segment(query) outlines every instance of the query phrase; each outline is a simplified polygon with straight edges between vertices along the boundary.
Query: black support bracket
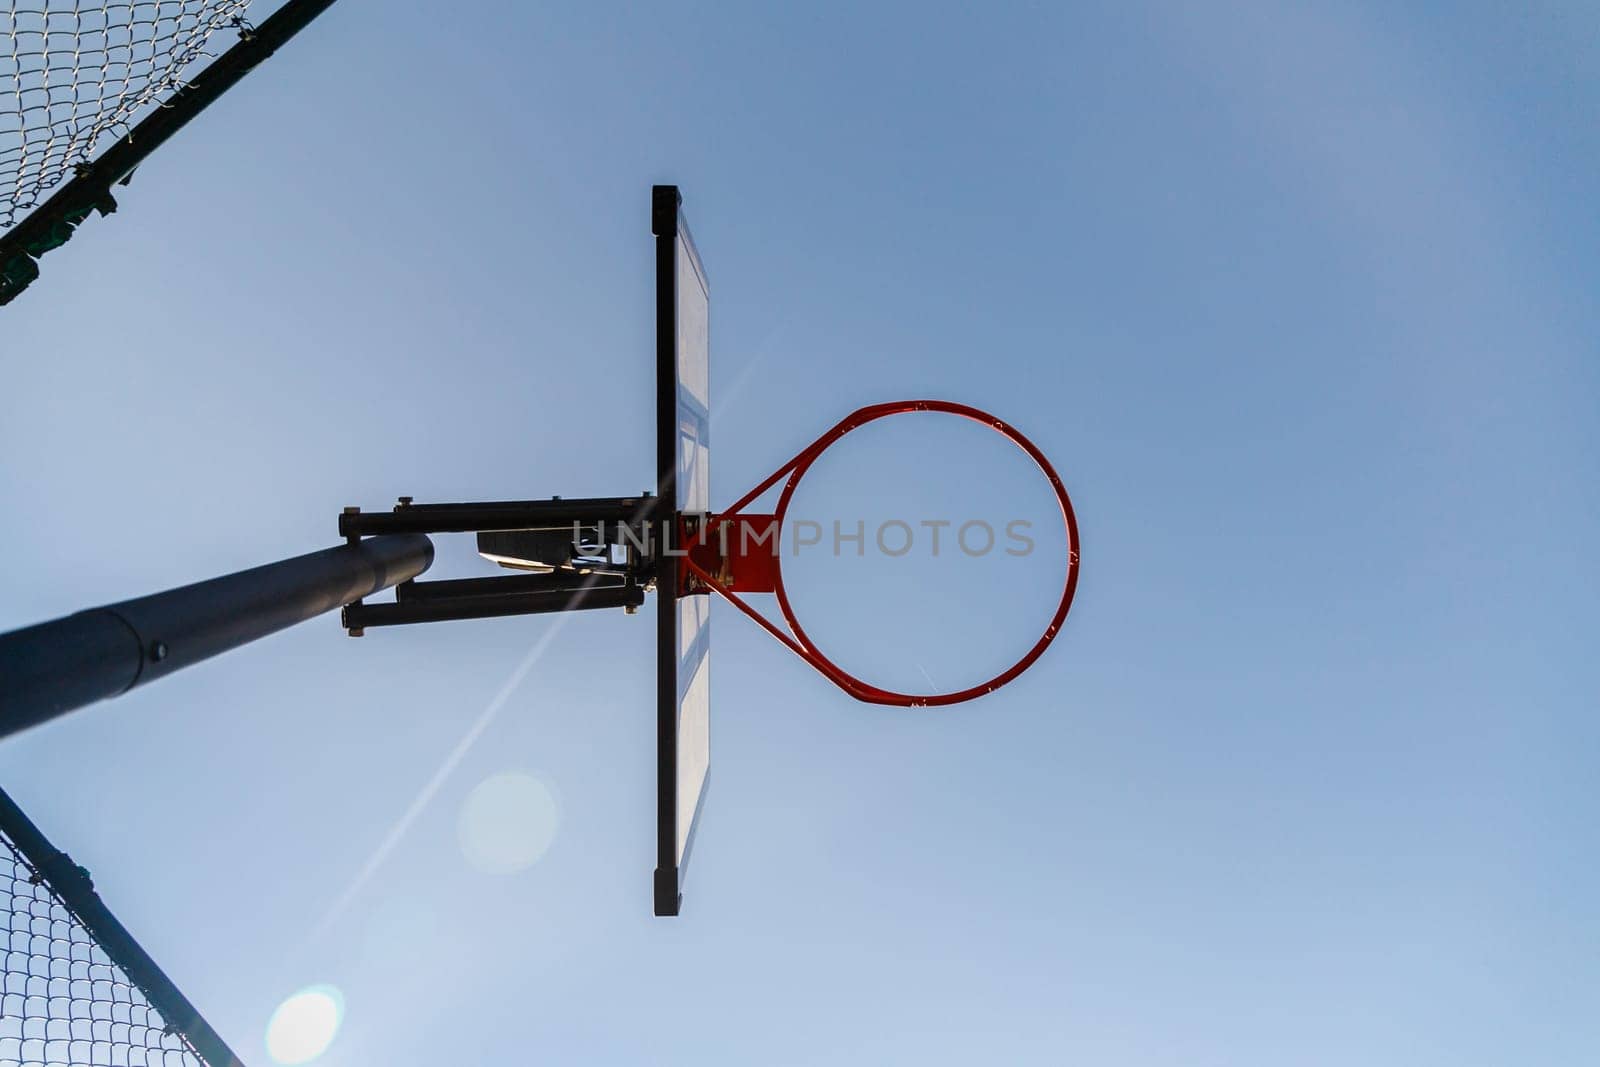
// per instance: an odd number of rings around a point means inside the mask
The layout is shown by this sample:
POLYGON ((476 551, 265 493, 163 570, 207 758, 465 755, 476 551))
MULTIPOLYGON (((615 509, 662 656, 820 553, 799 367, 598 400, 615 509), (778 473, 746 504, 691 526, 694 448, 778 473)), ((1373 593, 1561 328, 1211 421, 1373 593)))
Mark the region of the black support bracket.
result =
POLYGON ((479 553, 505 567, 530 572, 504 576, 401 583, 393 603, 351 602, 341 613, 342 624, 353 637, 372 627, 612 608, 636 613, 655 578, 657 556, 649 529, 656 502, 652 495, 622 497, 418 504, 403 496, 391 512, 367 512, 347 507, 338 517, 339 534, 351 539, 383 533, 477 533, 479 553))

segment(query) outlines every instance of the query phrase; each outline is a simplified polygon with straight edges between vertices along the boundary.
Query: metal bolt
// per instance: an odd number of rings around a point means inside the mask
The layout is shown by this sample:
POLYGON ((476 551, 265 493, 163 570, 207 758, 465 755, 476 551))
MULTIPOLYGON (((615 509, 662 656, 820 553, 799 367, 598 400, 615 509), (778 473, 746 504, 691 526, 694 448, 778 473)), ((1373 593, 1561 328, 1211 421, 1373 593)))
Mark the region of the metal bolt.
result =
POLYGON ((624 611, 626 615, 636 615, 638 612, 638 605, 628 604, 624 606, 624 611))
POLYGON ((398 497, 398 505, 401 507, 407 507, 411 505, 414 498, 408 495, 398 497))
POLYGON ((165 642, 157 640, 150 645, 149 652, 149 659, 153 662, 158 662, 164 659, 168 654, 169 649, 165 642))
POLYGON ((364 628, 360 627, 352 627, 348 629, 348 636, 353 637, 360 637, 364 636, 364 628))

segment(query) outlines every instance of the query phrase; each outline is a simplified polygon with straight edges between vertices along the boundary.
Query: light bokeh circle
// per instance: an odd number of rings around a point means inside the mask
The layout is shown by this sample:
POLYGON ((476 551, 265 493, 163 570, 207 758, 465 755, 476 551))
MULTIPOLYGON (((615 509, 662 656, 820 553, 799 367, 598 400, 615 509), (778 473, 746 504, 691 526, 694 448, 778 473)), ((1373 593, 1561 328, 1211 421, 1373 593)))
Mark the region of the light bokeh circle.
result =
POLYGON ((326 985, 318 985, 305 988, 285 999, 272 1014, 268 1024, 265 1039, 268 1053, 276 1063, 286 1065, 307 1064, 320 1057, 329 1047, 337 1036, 344 1014, 343 996, 336 987, 326 985))
POLYGON ((554 841, 560 824, 560 805, 551 787, 535 776, 522 772, 502 772, 487 777, 471 790, 462 805, 457 822, 458 843, 467 862, 476 870, 490 874, 510 874, 526 869, 540 860, 554 841))

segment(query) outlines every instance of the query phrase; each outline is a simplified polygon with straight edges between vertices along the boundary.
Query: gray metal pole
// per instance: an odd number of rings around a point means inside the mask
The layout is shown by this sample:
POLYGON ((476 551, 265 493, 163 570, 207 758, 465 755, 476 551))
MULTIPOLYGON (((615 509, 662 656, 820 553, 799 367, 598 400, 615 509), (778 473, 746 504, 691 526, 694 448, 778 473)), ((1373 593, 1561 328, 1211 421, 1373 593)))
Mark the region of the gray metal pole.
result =
POLYGON ((0 635, 0 738, 116 694, 417 576, 432 563, 434 547, 425 535, 410 534, 374 537, 149 596, 102 607, 0 635))

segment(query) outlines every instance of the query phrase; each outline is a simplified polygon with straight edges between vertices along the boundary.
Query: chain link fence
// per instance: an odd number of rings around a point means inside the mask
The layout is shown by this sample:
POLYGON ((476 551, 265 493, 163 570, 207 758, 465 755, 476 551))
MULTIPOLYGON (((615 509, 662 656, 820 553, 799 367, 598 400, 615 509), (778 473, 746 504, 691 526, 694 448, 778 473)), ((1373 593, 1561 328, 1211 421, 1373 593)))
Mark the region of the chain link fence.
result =
POLYGON ((0 883, 9 891, 0 997, 0 1066, 17 1067, 84 1065, 204 1067, 204 1062, 181 1035, 175 1034, 143 994, 115 964, 8 837, 0 836, 0 883))
POLYGON ((101 901, 87 872, 53 847, 9 796, 0 790, 0 888, 7 892, 0 960, 0 1067, 243 1067, 230 1049, 101 901))
POLYGON ((232 27, 242 27, 250 0, 153 0, 114 3, 79 0, 0 0, 0 229, 6 229, 91 158, 97 144, 108 135, 123 136, 140 114, 175 91, 198 61, 213 54, 206 49, 213 36, 232 27))

